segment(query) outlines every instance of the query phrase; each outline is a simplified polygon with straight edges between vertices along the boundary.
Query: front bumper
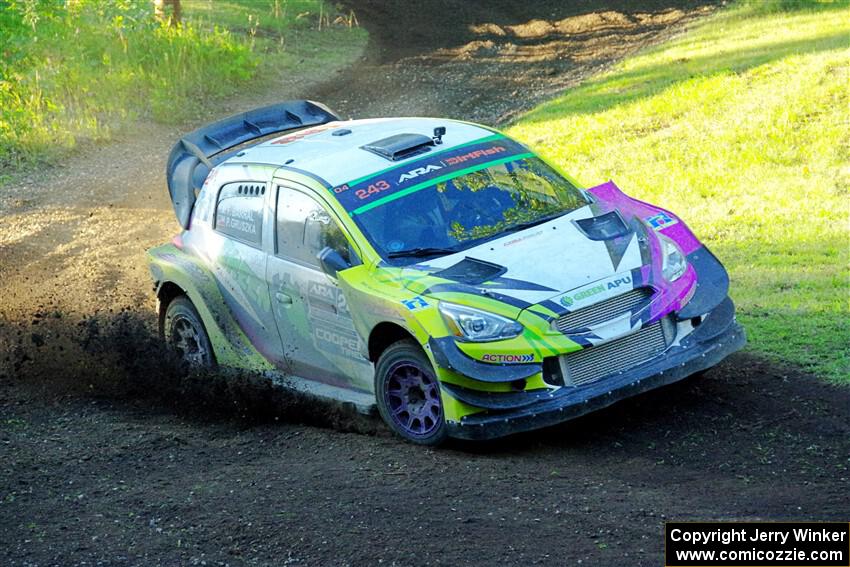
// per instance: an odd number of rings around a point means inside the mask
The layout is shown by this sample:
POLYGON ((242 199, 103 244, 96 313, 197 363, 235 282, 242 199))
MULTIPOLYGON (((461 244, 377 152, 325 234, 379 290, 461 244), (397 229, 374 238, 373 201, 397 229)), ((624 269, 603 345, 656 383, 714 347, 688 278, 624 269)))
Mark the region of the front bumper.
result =
MULTIPOLYGON (((487 411, 463 417, 460 421, 447 423, 451 436, 464 439, 489 439, 557 424, 608 406, 618 401, 673 382, 714 366, 727 356, 743 347, 746 342, 745 332, 735 319, 733 302, 727 297, 708 314, 704 321, 676 345, 670 347, 662 354, 618 374, 613 375, 584 386, 566 387, 545 391, 487 395, 487 411)), ((462 393, 449 385, 447 391, 450 395, 462 393)))

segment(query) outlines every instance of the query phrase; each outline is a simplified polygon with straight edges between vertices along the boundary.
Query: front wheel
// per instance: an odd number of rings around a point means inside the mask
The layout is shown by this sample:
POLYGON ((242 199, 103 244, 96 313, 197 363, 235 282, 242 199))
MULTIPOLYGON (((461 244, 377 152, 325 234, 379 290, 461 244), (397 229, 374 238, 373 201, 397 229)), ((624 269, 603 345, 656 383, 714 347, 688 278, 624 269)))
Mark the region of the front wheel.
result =
POLYGON ((178 355, 182 360, 192 366, 206 368, 214 366, 215 362, 211 344, 200 317, 192 303, 186 296, 180 296, 171 301, 166 310, 163 327, 163 332, 166 342, 178 355))
POLYGON ((433 446, 442 443, 447 437, 448 433, 445 421, 438 381, 430 361, 417 343, 411 340, 395 342, 382 353, 378 360, 375 377, 375 388, 377 403, 381 416, 394 432, 403 438, 414 443, 433 446))

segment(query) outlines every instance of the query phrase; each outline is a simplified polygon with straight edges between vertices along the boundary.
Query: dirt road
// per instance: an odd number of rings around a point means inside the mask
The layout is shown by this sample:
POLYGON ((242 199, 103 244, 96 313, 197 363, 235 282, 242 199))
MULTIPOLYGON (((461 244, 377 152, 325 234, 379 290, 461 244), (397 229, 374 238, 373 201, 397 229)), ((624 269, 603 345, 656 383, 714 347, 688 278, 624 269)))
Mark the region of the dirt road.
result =
MULTIPOLYGON (((736 355, 703 378, 688 380, 559 427, 488 444, 457 444, 437 451, 413 447, 390 437, 379 422, 324 407, 310 407, 260 383, 227 383, 217 377, 186 376, 163 357, 152 329, 154 307, 143 252, 177 231, 162 177, 163 161, 180 130, 139 124, 124 140, 71 159, 68 163, 0 190, 0 565, 573 565, 659 565, 665 519, 849 519, 850 393, 749 355, 736 355)), ((310 97, 356 117, 396 114, 442 115, 492 123, 502 122, 618 58, 676 32, 710 8, 708 2, 669 1, 435 1, 422 4, 348 0, 373 38, 363 64, 337 75, 319 72, 311 81, 287 78, 272 92, 230 103, 220 114, 278 99, 310 97)))

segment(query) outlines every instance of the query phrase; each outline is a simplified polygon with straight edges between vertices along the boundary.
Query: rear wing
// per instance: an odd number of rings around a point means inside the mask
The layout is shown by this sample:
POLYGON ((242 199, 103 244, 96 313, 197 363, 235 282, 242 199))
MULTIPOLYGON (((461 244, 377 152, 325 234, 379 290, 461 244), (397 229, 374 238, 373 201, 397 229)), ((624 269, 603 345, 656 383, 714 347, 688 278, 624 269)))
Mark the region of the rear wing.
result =
POLYGON ((168 188, 176 216, 183 228, 188 228, 191 215, 197 195, 211 169, 227 157, 224 152, 245 143, 270 135, 340 120, 336 114, 320 103, 304 100, 294 100, 267 106, 229 117, 196 130, 186 135, 175 144, 168 158, 166 172, 168 188))

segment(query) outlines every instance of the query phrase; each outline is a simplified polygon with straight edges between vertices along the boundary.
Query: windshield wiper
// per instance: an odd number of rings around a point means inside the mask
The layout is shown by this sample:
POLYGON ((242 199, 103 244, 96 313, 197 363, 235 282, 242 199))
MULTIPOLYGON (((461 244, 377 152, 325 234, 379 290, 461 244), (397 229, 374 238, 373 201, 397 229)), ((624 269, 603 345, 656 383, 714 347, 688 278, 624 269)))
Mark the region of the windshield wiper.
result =
POLYGON ((424 257, 452 254, 458 250, 451 248, 427 247, 417 247, 410 249, 390 252, 387 254, 387 258, 409 257, 424 257))

